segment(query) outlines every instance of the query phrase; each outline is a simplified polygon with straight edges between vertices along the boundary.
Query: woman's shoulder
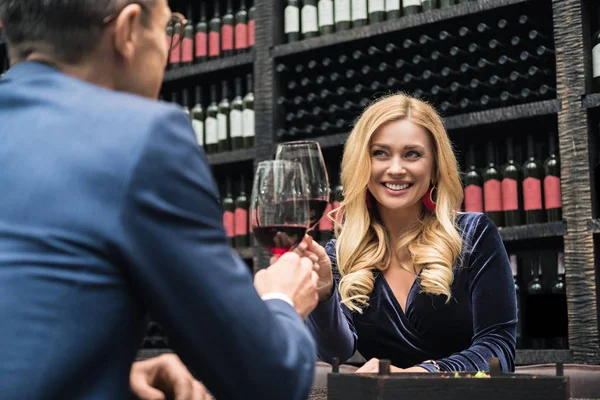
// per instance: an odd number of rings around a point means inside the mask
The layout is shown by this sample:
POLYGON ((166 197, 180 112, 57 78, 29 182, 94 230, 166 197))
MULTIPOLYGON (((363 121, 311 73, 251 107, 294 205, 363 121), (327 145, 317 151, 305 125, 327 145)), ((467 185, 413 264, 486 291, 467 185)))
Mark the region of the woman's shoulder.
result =
POLYGON ((456 225, 463 239, 471 238, 474 236, 478 236, 490 229, 497 230, 496 226, 489 217, 482 213, 474 212, 466 212, 457 214, 456 225))

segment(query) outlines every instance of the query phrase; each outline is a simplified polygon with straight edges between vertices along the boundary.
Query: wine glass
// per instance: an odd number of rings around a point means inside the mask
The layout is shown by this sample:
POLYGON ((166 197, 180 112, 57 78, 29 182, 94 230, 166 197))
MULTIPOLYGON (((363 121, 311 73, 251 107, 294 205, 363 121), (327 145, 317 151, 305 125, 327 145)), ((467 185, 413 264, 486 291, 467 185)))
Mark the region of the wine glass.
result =
POLYGON ((286 160, 298 162, 302 165, 306 181, 306 187, 305 191, 308 195, 309 201, 309 210, 310 216, 309 231, 315 228, 326 211, 330 198, 330 191, 327 171, 319 143, 315 141, 293 141, 279 144, 276 151, 276 160, 286 160))
POLYGON ((306 182, 301 163, 282 160, 270 160, 259 163, 255 174, 250 204, 251 212, 250 218, 254 235, 260 244, 275 255, 281 255, 297 246, 303 239, 309 224, 308 194, 305 190, 306 182))

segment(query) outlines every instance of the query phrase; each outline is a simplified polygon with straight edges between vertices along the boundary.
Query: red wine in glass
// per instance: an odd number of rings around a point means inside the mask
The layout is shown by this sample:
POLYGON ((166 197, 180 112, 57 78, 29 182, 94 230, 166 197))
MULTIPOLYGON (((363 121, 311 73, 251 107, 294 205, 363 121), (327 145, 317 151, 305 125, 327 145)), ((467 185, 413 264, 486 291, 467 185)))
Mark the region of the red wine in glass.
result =
POLYGON ((313 229, 316 227, 320 220, 323 216, 327 207, 328 203, 326 200, 320 199, 309 199, 308 202, 310 223, 309 224, 310 228, 313 229))
POLYGON ((305 235, 307 228, 306 226, 282 225, 273 225, 271 226, 266 226, 254 227, 253 230, 254 234, 259 242, 269 251, 273 254, 279 256, 296 247, 301 242, 305 235))

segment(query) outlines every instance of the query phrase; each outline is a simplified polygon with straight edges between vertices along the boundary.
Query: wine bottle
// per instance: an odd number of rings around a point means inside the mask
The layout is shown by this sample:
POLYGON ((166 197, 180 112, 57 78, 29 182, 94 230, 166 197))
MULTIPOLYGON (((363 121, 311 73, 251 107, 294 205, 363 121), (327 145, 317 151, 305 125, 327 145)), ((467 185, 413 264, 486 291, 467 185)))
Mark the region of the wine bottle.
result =
POLYGON ((523 167, 523 190, 524 200, 525 220, 527 224, 541 223, 545 221, 545 216, 542 199, 542 181, 544 177, 544 171, 541 163, 537 160, 535 152, 535 145, 533 136, 529 135, 527 139, 527 151, 528 157, 523 167))
POLYGON ((238 12, 235 15, 235 53, 240 54, 246 52, 248 48, 248 14, 246 8, 246 0, 240 0, 240 4, 238 12))
POLYGON ((169 63, 171 68, 179 68, 181 61, 181 45, 180 41, 181 29, 181 24, 182 23, 178 22, 174 24, 172 37, 173 37, 172 45, 169 57, 169 63))
POLYGON ((255 43, 255 7, 254 3, 252 3, 248 11, 248 49, 250 49, 254 47, 255 43))
MULTIPOLYGON (((592 52, 592 75, 593 77, 592 82, 592 86, 593 92, 600 92, 600 24, 598 30, 593 34, 591 42, 592 52)), ((598 16, 598 21, 600 21, 600 9, 599 7, 597 12, 598 16)))
POLYGON ((231 177, 227 175, 226 182, 226 194, 222 201, 223 207, 223 225, 228 239, 231 246, 234 246, 235 230, 235 214, 236 206, 235 202, 233 198, 232 189, 232 184, 231 177))
POLYGON ((351 0, 335 0, 334 5, 334 12, 335 30, 338 31, 346 30, 351 28, 351 20, 352 22, 351 13, 351 0))
POLYGON ((331 199, 329 200, 325 212, 322 218, 320 219, 318 227, 319 233, 319 237, 321 241, 329 241, 333 236, 333 229, 334 229, 332 220, 330 218, 329 213, 332 211, 333 207, 331 199))
POLYGON ((490 142, 488 142, 487 157, 488 165, 483 175, 484 183, 484 204, 485 214, 495 223, 497 227, 504 227, 504 217, 502 207, 502 175, 497 168, 494 144, 490 142))
POLYGON ((206 1, 202 1, 200 4, 200 18, 198 23, 195 29, 195 62, 197 63, 206 62, 208 55, 208 26, 206 12, 206 1))
POLYGON ((243 110, 242 114, 243 122, 243 126, 244 148, 253 148, 255 144, 255 113, 254 106, 253 77, 251 73, 246 74, 246 94, 243 99, 243 110))
POLYGON ((542 284, 541 276, 542 274, 542 266, 539 260, 532 260, 531 269, 532 280, 528 283, 527 290, 527 304, 525 324, 526 324, 526 331, 532 342, 531 347, 535 349, 543 349, 547 347, 545 337, 547 334, 546 330, 547 324, 545 320, 545 313, 548 298, 545 294, 545 290, 542 284))
POLYGON ((187 116, 191 118, 189 104, 189 90, 187 89, 183 89, 182 92, 182 109, 187 116))
POLYGON ((445 8, 450 7, 456 4, 455 0, 440 0, 440 8, 445 8))
POLYGON ((385 0, 368 0, 368 11, 369 23, 375 23, 384 21, 386 16, 385 9, 385 0))
POLYGON ((401 1, 399 0, 386 0, 386 6, 385 4, 386 12, 386 19, 389 20, 400 18, 402 13, 401 10, 401 1))
POLYGON ((551 284, 550 297, 550 301, 547 305, 548 309, 552 311, 553 315, 552 322, 552 338, 551 340, 553 349, 568 349, 568 317, 566 293, 564 254, 562 251, 557 254, 557 279, 551 284))
MULTIPOLYGON (((335 176, 334 181, 337 183, 333 190, 333 209, 339 211, 342 203, 344 199, 343 188, 340 177, 339 173, 335 176)), ((337 223, 341 225, 342 221, 341 212, 337 212, 334 216, 337 223)))
POLYGON ((249 238, 248 234, 249 220, 248 216, 249 202, 245 190, 245 178, 242 174, 239 185, 240 189, 239 194, 235 201, 234 222, 234 234, 235 232, 234 242, 236 248, 244 248, 249 246, 249 238))
POLYGON ((318 15, 317 0, 305 0, 301 10, 301 31, 303 39, 308 39, 314 37, 319 36, 318 21, 318 15))
POLYGON ((227 0, 226 5, 226 11, 222 18, 221 39, 221 49, 223 57, 228 57, 233 55, 234 51, 234 36, 235 18, 233 14, 233 10, 231 0, 227 0))
POLYGON ((552 132, 549 136, 549 156, 544 164, 544 170, 545 174, 544 183, 544 198, 547 220, 549 222, 561 221, 562 219, 561 181, 560 174, 560 162, 557 153, 556 143, 554 134, 552 132))
POLYGON ((352 8, 351 7, 352 27, 354 28, 361 27, 367 25, 368 21, 367 6, 367 0, 352 0, 351 4, 352 8))
POLYGON ((217 116, 219 111, 217 103, 217 89, 215 85, 211 85, 210 90, 210 103, 207 108, 206 113, 205 128, 206 152, 210 154, 218 152, 218 144, 219 140, 218 135, 218 129, 217 116))
POLYGON ((520 203, 522 203, 521 180, 521 169, 517 164, 515 158, 513 142, 512 138, 507 138, 507 163, 504 167, 503 171, 502 190, 502 208, 504 212, 505 226, 517 226, 522 224, 521 211, 520 203))
POLYGON ((516 336, 517 348, 521 348, 522 326, 520 315, 521 304, 520 299, 520 287, 518 283, 518 259, 516 254, 510 254, 509 257, 513 279, 513 284, 514 284, 517 303, 517 319, 516 336))
POLYGON ((241 78, 237 77, 235 80, 235 96, 231 103, 231 110, 229 116, 230 127, 231 145, 232 150, 240 149, 244 147, 243 140, 243 110, 242 87, 241 78))
POLYGON ((221 21, 219 7, 219 0, 214 0, 214 9, 213 18, 209 22, 209 50, 208 59, 213 60, 219 58, 221 54, 221 21))
POLYGON ((320 35, 330 34, 334 32, 334 4, 333 0, 319 0, 318 5, 318 17, 319 31, 320 35))
POLYGON ((287 43, 291 43, 300 40, 300 4, 299 0, 287 0, 287 4, 285 8, 284 15, 284 30, 286 37, 287 43))
POLYGON ((229 151, 231 149, 230 130, 230 125, 229 116, 231 108, 229 100, 228 81, 222 81, 221 101, 218 105, 218 113, 217 117, 218 129, 218 151, 221 152, 229 151))
POLYGON ((202 90, 200 86, 195 86, 195 104, 191 111, 192 122, 192 126, 196 136, 197 142, 199 146, 204 147, 205 140, 204 137, 204 121, 205 119, 204 110, 202 106, 202 90))
POLYGON ((181 44, 182 48, 181 61, 182 65, 187 66, 192 64, 194 60, 194 43, 195 31, 193 21, 193 17, 192 8, 189 4, 187 12, 187 17, 188 21, 184 28, 184 32, 183 39, 181 44))
POLYGON ((474 146, 470 144, 467 156, 467 171, 464 178, 464 186, 465 184, 464 194, 465 212, 477 212, 481 213, 484 211, 483 206, 483 181, 482 177, 477 170, 475 163, 475 153, 474 146))
MULTIPOLYGON (((430 11, 437 8, 440 8, 440 0, 425 0, 421 0, 421 4, 423 12, 424 11, 430 11)), ((441 0, 443 2, 446 0, 441 0)))

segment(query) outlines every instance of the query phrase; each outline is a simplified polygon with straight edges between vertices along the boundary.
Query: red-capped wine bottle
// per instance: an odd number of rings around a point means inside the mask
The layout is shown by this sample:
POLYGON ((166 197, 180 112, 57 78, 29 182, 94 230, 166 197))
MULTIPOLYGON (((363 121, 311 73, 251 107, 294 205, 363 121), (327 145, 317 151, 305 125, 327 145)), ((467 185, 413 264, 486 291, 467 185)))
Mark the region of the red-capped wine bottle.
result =
POLYGON ((253 88, 253 77, 251 73, 246 74, 246 94, 243 99, 243 110, 242 114, 243 122, 243 138, 244 148, 253 148, 255 144, 255 108, 254 104, 255 102, 253 88))
POLYGON ((375 23, 384 21, 386 16, 385 9, 385 0, 368 0, 368 15, 369 23, 375 23))
POLYGON ((218 148, 218 152, 225 152, 231 150, 230 139, 230 126, 229 115, 231 110, 231 106, 229 102, 229 87, 227 81, 222 82, 221 100, 218 106, 217 122, 218 124, 218 139, 219 137, 218 148))
POLYGON ((364 26, 368 24, 368 17, 367 0, 352 0, 352 10, 351 8, 352 26, 353 28, 360 27, 364 26))
POLYGON ((210 90, 210 103, 207 108, 206 112, 205 129, 205 144, 206 153, 210 154, 218 152, 218 145, 219 141, 218 134, 218 127, 217 116, 219 111, 217 103, 217 89, 215 85, 211 85, 210 90))
POLYGON ((522 225, 521 211, 522 195, 521 188, 522 182, 521 173, 521 169, 517 164, 515 158, 513 142, 512 138, 507 138, 507 162, 503 169, 502 192, 502 207, 504 214, 506 227, 522 225))
POLYGON ((235 19, 232 7, 231 0, 227 0, 226 5, 226 12, 223 16, 222 20, 221 39, 221 48, 223 56, 226 57, 232 56, 234 52, 234 35, 235 19))
POLYGON ((498 169, 496 163, 496 158, 494 146, 491 142, 488 143, 487 156, 488 165, 483 174, 484 184, 484 204, 485 214, 499 227, 504 226, 504 216, 502 208, 502 175, 498 169))
POLYGON ((184 28, 184 34, 183 39, 181 44, 182 48, 181 61, 182 65, 186 66, 192 64, 194 60, 194 39, 195 33, 193 21, 192 7, 189 4, 187 12, 187 17, 188 21, 184 28))
POLYGON ((181 61, 181 45, 180 41, 181 29, 181 22, 176 22, 173 27, 173 33, 172 35, 174 44, 172 45, 169 57, 169 63, 172 68, 179 68, 181 61))
POLYGON ((255 6, 253 2, 252 4, 248 11, 248 48, 250 49, 254 47, 255 41, 255 6))
POLYGON ((351 0, 335 0, 334 5, 334 14, 335 30, 338 31, 346 30, 351 28, 351 0))
POLYGON ((474 146, 471 145, 467 154, 467 172, 465 173, 464 182, 465 187, 464 194, 465 212, 477 212, 481 213, 484 211, 483 206, 483 181, 482 177, 477 170, 475 160, 475 153, 474 146))
POLYGON ((208 26, 206 14, 206 1, 202 1, 200 5, 200 19, 195 29, 195 62, 200 63, 206 61, 208 57, 208 26))
POLYGON ((235 96, 231 103, 231 110, 229 115, 230 125, 231 147, 232 150, 240 149, 244 147, 243 140, 243 110, 242 87, 241 78, 237 77, 235 80, 235 96))
MULTIPOLYGON (((592 37, 592 41, 591 45, 592 49, 593 79, 592 84, 594 92, 600 92, 600 24, 598 29, 592 37)), ((600 7, 598 10, 598 19, 600 23, 600 7)))
POLYGON ((219 0, 214 0, 214 9, 213 18, 209 22, 209 50, 208 59, 213 60, 219 58, 221 54, 221 22, 219 7, 219 0))
POLYGON ((286 36, 286 42, 291 43, 300 40, 300 0, 287 0, 287 4, 284 11, 284 32, 286 36))
POLYGON ((232 183, 231 178, 229 175, 226 180, 226 194, 222 201, 223 205, 223 223, 225 230, 227 238, 229 239, 230 245, 234 246, 235 230, 235 212, 236 206, 235 202, 233 198, 232 189, 232 183))
POLYGON ((319 36, 318 21, 318 15, 317 0, 305 0, 301 10, 301 27, 302 39, 308 39, 314 37, 319 36))
POLYGON ((406 15, 410 15, 419 13, 423 11, 422 2, 422 0, 403 0, 403 14, 406 15))
POLYGON ((240 54, 247 51, 248 47, 248 14, 246 10, 246 0, 240 0, 240 7, 238 11, 235 15, 235 50, 236 54, 240 54))
POLYGON ((541 223, 545 221, 545 213, 543 208, 542 193, 542 181, 544 177, 543 165, 536 159, 534 138, 530 135, 527 139, 527 147, 528 157, 523 167, 523 190, 524 200, 525 220, 527 224, 541 223))
POLYGON ((318 0, 318 22, 320 36, 321 35, 329 34, 334 32, 334 4, 333 0, 318 0))
POLYGON ((544 202, 546 211, 547 221, 550 222, 561 221, 562 219, 561 181, 560 174, 560 163, 556 146, 556 142, 553 133, 551 133, 549 139, 549 156, 544 165, 544 170, 545 174, 544 181, 544 202))
POLYGON ((234 215, 235 219, 235 230, 234 228, 235 238, 234 240, 236 248, 243 248, 249 246, 249 237, 248 233, 249 221, 248 215, 249 203, 245 190, 245 178, 242 174, 240 181, 240 193, 235 202, 235 211, 234 215))
POLYGON ((192 125, 194 131, 196 136, 197 142, 199 146, 204 147, 205 143, 205 128, 204 130, 205 113, 202 104, 202 88, 199 86, 195 86, 195 104, 191 111, 192 125))
POLYGON ((402 14, 401 9, 401 1, 399 0, 386 0, 385 5, 386 15, 386 19, 389 20, 400 18, 402 14))

